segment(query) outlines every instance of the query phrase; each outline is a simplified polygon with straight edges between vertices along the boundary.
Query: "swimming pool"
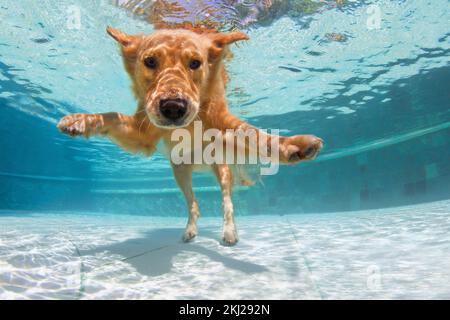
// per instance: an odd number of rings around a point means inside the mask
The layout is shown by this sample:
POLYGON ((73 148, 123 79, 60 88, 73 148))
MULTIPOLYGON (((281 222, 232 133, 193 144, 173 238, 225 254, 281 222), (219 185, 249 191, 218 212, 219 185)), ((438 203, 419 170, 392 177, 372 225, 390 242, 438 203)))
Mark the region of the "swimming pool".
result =
POLYGON ((314 162, 282 167, 277 175, 264 177, 255 187, 238 187, 233 195, 241 242, 231 249, 218 244, 221 214, 220 190, 211 175, 204 173, 194 175, 194 186, 202 211, 199 236, 193 244, 178 243, 187 215, 184 201, 175 183, 168 163, 159 153, 149 158, 129 155, 104 139, 74 139, 61 135, 55 127, 60 118, 68 113, 117 111, 133 114, 135 104, 116 44, 104 33, 108 24, 131 33, 152 32, 152 24, 110 1, 5 1, 0 6, 0 280, 0 298, 347 298, 450 298, 449 275, 450 229, 450 107, 449 103, 450 39, 448 1, 348 1, 338 6, 334 0, 315 6, 312 1, 293 1, 298 7, 278 8, 250 19, 255 12, 227 11, 226 21, 241 27, 250 37, 250 41, 232 47, 234 56, 227 66, 231 79, 226 90, 231 112, 261 128, 278 128, 282 134, 311 133, 325 139, 325 148, 314 162), (182 284, 195 284, 199 292, 184 292, 182 284), (237 280, 230 290, 223 283, 230 278, 237 280))

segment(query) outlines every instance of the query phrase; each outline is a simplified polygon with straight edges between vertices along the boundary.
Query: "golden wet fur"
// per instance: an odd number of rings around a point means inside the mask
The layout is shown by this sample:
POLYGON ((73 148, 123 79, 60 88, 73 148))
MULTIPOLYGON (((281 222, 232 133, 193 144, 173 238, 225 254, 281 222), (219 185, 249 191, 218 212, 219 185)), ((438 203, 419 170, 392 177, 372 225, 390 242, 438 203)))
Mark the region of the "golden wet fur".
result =
MULTIPOLYGON (((223 61, 228 54, 228 46, 234 42, 249 39, 243 32, 217 33, 197 33, 187 30, 158 30, 149 35, 129 35, 118 30, 108 27, 107 31, 120 45, 125 68, 131 79, 133 92, 138 104, 135 114, 130 116, 114 112, 99 114, 74 114, 63 117, 57 126, 61 131, 72 136, 81 135, 87 137, 98 135, 106 136, 127 151, 149 155, 155 152, 157 145, 161 140, 169 152, 178 142, 171 141, 171 135, 174 129, 181 127, 188 129, 192 134, 194 120, 202 121, 203 129, 215 128, 223 132, 228 129, 250 129, 254 128, 229 112, 225 97, 226 74, 223 61), (170 121, 161 114, 161 102, 167 100, 185 101, 186 107, 186 116, 177 122, 170 121)), ((313 160, 322 147, 322 140, 312 135, 298 135, 287 137, 279 137, 279 162, 284 163, 294 163, 304 160, 313 160)), ((230 246, 237 242, 238 238, 233 216, 233 205, 231 199, 233 180, 233 172, 227 164, 215 164, 210 167, 216 176, 222 191, 224 218, 222 241, 230 246)), ((173 172, 176 180, 187 201, 189 217, 183 240, 188 242, 197 235, 197 220, 200 215, 198 205, 192 190, 192 172, 196 166, 187 164, 176 165, 172 163, 173 172)), ((265 136, 269 141, 274 137, 257 130, 258 137, 265 136)))

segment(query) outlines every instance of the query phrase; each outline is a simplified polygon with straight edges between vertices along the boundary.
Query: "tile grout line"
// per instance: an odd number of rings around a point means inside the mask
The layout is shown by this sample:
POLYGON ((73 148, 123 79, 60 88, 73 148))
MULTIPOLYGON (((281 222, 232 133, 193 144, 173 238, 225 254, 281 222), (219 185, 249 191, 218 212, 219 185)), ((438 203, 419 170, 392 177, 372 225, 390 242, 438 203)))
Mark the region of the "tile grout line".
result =
POLYGON ((287 217, 286 214, 284 217, 293 238, 299 249, 300 254, 304 261, 307 270, 308 276, 313 287, 316 292, 319 296, 320 300, 324 300, 324 297, 321 291, 318 286, 314 280, 313 275, 313 273, 310 267, 308 260, 301 247, 301 245, 296 236, 291 223, 287 217))

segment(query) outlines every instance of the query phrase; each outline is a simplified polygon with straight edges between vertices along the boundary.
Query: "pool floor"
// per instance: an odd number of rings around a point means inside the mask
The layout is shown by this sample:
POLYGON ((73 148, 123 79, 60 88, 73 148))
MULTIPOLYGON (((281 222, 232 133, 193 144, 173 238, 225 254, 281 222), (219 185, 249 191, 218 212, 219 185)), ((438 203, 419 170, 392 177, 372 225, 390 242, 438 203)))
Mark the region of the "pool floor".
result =
POLYGON ((63 213, 0 212, 0 299, 291 299, 450 299, 450 200, 421 205, 377 210, 323 214, 237 217, 240 242, 234 248, 220 245, 221 218, 200 218, 199 223, 199 235, 194 242, 186 244, 180 241, 186 219, 128 215, 63 213))

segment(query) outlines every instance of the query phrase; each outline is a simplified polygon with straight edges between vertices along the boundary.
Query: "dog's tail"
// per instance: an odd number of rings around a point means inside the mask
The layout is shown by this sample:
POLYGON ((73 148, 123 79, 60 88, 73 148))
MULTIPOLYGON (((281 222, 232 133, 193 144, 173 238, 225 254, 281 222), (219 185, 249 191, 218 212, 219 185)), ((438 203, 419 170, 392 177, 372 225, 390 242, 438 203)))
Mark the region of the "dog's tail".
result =
POLYGON ((230 166, 233 173, 233 180, 235 185, 248 186, 253 186, 257 184, 264 184, 261 178, 260 169, 258 165, 239 165, 235 164, 230 166))

